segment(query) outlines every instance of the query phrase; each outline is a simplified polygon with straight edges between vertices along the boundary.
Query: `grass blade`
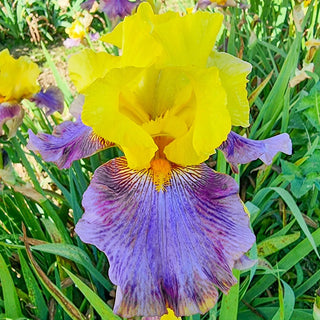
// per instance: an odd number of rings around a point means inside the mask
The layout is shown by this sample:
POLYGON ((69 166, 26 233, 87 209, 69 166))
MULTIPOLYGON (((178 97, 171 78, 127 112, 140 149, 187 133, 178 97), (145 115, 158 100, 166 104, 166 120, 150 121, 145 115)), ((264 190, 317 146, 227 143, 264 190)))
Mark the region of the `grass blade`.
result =
POLYGON ((7 265, 3 257, 0 252, 0 278, 4 301, 5 317, 11 319, 18 319, 23 317, 19 301, 14 283, 12 279, 7 265))
POLYGON ((76 276, 74 275, 68 270, 64 268, 65 271, 69 276, 82 293, 88 300, 92 306, 98 313, 102 318, 102 319, 115 320, 121 320, 121 318, 114 314, 112 310, 98 295, 83 282, 76 276))

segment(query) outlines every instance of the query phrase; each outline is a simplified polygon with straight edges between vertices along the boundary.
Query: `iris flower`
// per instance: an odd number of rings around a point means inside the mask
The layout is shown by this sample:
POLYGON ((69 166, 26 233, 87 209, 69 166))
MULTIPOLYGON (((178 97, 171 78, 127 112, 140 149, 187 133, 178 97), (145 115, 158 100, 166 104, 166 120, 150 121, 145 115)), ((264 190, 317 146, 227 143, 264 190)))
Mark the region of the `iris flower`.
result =
POLYGON ((70 75, 81 95, 75 122, 61 123, 52 135, 41 133, 36 135, 30 131, 29 148, 40 153, 45 160, 54 162, 61 168, 69 167, 72 161, 116 144, 126 156, 113 159, 99 167, 83 197, 84 214, 74 229, 84 242, 93 244, 106 254, 110 262, 109 277, 117 287, 114 311, 124 317, 143 316, 163 316, 169 308, 178 316, 203 313, 213 307, 218 297, 218 287, 225 295, 236 282, 231 269, 249 266, 251 262, 245 255, 255 241, 246 210, 238 195, 238 184, 229 176, 212 170, 203 162, 219 148, 236 171, 238 163, 244 163, 259 158, 269 165, 277 151, 291 153, 291 144, 287 133, 260 142, 247 139, 232 132, 231 126, 249 126, 249 109, 246 89, 247 77, 252 65, 228 54, 215 51, 213 47, 223 19, 220 13, 199 12, 182 16, 172 11, 156 16, 148 3, 142 3, 135 14, 126 18, 110 33, 102 37, 103 41, 118 46, 122 53, 119 57, 104 52, 96 53, 88 49, 72 57, 69 63, 70 75))
POLYGON ((31 61, 27 57, 23 56, 18 59, 12 57, 7 49, 0 52, 0 133, 2 130, 5 123, 8 128, 8 138, 12 137, 22 122, 24 112, 21 105, 21 101, 24 99, 28 99, 35 102, 40 107, 45 107, 48 115, 56 111, 62 112, 64 106, 63 101, 63 96, 59 88, 51 87, 44 92, 37 83, 37 79, 39 75, 40 71, 37 65, 31 61))
POLYGON ((90 39, 92 41, 98 40, 100 34, 96 33, 89 33, 89 28, 93 18, 88 12, 78 17, 77 18, 77 19, 72 22, 71 26, 65 29, 65 32, 70 36, 63 43, 66 48, 70 48, 73 47, 78 46, 82 43, 85 43, 86 34, 90 39))

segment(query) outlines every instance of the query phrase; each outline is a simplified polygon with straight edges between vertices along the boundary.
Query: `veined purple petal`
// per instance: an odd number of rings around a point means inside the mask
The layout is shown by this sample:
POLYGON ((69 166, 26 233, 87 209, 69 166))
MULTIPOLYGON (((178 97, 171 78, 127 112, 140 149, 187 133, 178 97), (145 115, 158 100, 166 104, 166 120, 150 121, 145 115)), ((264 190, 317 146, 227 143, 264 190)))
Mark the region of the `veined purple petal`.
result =
POLYGON ((29 129, 29 141, 27 147, 32 151, 40 153, 44 160, 53 162, 60 168, 69 168, 73 161, 87 157, 101 150, 105 149, 114 145, 113 143, 108 142, 94 134, 91 127, 84 125, 79 118, 76 122, 68 121, 62 123, 55 128, 52 135, 51 134, 39 133, 36 135, 29 129))
POLYGON ((24 112, 20 105, 16 104, 2 103, 0 103, 0 134, 2 131, 3 125, 6 124, 8 128, 9 132, 8 133, 8 138, 10 138, 15 135, 17 129, 21 124, 23 119, 24 113, 24 112))
POLYGON ((258 158, 268 165, 272 163, 272 159, 278 152, 282 152, 288 154, 292 154, 292 145, 290 137, 287 133, 280 134, 276 136, 263 140, 258 141, 246 138, 239 135, 231 131, 228 136, 226 141, 222 143, 222 144, 219 148, 224 154, 227 160, 230 164, 234 172, 238 172, 237 164, 244 164, 254 160, 259 159, 258 158))
POLYGON ((110 161, 97 169, 89 187, 83 197, 84 214, 76 226, 76 232, 84 242, 93 244, 106 253, 110 263, 109 275, 112 282, 118 286, 114 311, 125 317, 142 316, 160 316, 166 313, 168 308, 172 309, 177 316, 188 315, 205 312, 214 306, 218 297, 216 286, 225 293, 237 282, 231 271, 235 263, 254 244, 255 238, 249 227, 249 218, 238 195, 238 184, 229 176, 217 173, 204 164, 185 168, 177 167, 172 170, 170 182, 163 191, 157 191, 153 181, 151 169, 136 171, 128 168, 125 158, 117 158, 110 161))
POLYGON ((118 17, 123 18, 126 16, 131 14, 133 10, 137 7, 140 2, 140 1, 131 2, 127 0, 100 0, 100 10, 106 13, 109 18, 111 19, 115 19, 118 17))
POLYGON ((54 86, 50 86, 46 91, 41 90, 41 91, 33 96, 30 100, 36 103, 38 107, 45 108, 46 110, 46 115, 48 116, 57 111, 62 114, 64 107, 64 97, 62 92, 59 88, 54 86))

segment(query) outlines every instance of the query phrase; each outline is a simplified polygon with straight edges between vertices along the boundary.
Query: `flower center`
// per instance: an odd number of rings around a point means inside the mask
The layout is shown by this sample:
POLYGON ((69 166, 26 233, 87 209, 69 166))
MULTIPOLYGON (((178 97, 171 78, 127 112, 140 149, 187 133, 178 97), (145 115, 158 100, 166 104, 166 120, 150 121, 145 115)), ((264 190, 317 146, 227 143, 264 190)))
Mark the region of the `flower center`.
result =
POLYGON ((152 159, 150 164, 151 166, 151 175, 157 191, 164 191, 166 186, 170 185, 171 171, 171 165, 169 161, 163 158, 155 158, 153 159, 152 159))
POLYGON ((158 151, 155 154, 154 158, 150 161, 152 179, 157 191, 164 191, 166 186, 170 185, 171 173, 172 167, 170 162, 167 160, 163 151, 166 145, 170 143, 174 139, 167 136, 158 136, 154 138, 154 140, 158 147, 158 151))

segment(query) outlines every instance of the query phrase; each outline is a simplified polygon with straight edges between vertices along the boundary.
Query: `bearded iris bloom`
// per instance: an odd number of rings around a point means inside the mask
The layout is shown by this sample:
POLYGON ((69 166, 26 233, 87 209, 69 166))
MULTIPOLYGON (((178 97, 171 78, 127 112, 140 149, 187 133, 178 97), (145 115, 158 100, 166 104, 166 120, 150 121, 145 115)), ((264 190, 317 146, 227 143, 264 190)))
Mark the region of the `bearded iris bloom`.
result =
POLYGON ((125 156, 112 159, 97 169, 83 199, 84 214, 76 226, 76 232, 84 242, 95 245, 106 254, 110 263, 109 278, 117 287, 114 311, 125 317, 141 316, 152 317, 165 315, 169 309, 179 316, 205 312, 214 306, 218 297, 217 287, 225 294, 236 282, 231 268, 242 268, 251 264, 245 255, 255 241, 246 210, 238 195, 238 185, 230 176, 213 171, 203 162, 219 148, 236 171, 237 163, 245 163, 259 158, 269 164, 273 156, 279 151, 291 154, 291 143, 287 133, 260 142, 246 139, 232 132, 231 126, 249 126, 249 109, 246 90, 247 76, 251 69, 251 65, 228 54, 215 51, 213 47, 223 19, 219 13, 199 12, 183 16, 173 12, 155 15, 148 3, 141 3, 136 14, 126 18, 110 33, 102 37, 103 41, 117 46, 121 51, 121 56, 113 56, 103 52, 96 53, 88 49, 72 57, 69 63, 70 75, 80 94, 75 122, 61 123, 52 135, 42 133, 35 135, 30 131, 29 148, 40 153, 45 160, 54 162, 61 168, 70 166, 73 161, 114 145, 121 149, 125 156))
POLYGON ((21 106, 21 101, 24 99, 28 99, 35 102, 39 107, 43 107, 47 109, 47 115, 48 115, 56 111, 62 112, 64 106, 63 101, 63 96, 59 89, 54 87, 50 87, 44 92, 37 83, 37 79, 40 73, 38 66, 34 63, 30 61, 27 57, 23 56, 18 59, 12 57, 7 49, 0 52, 0 133, 5 123, 8 128, 8 137, 12 137, 21 123, 24 115, 24 112, 21 106))

